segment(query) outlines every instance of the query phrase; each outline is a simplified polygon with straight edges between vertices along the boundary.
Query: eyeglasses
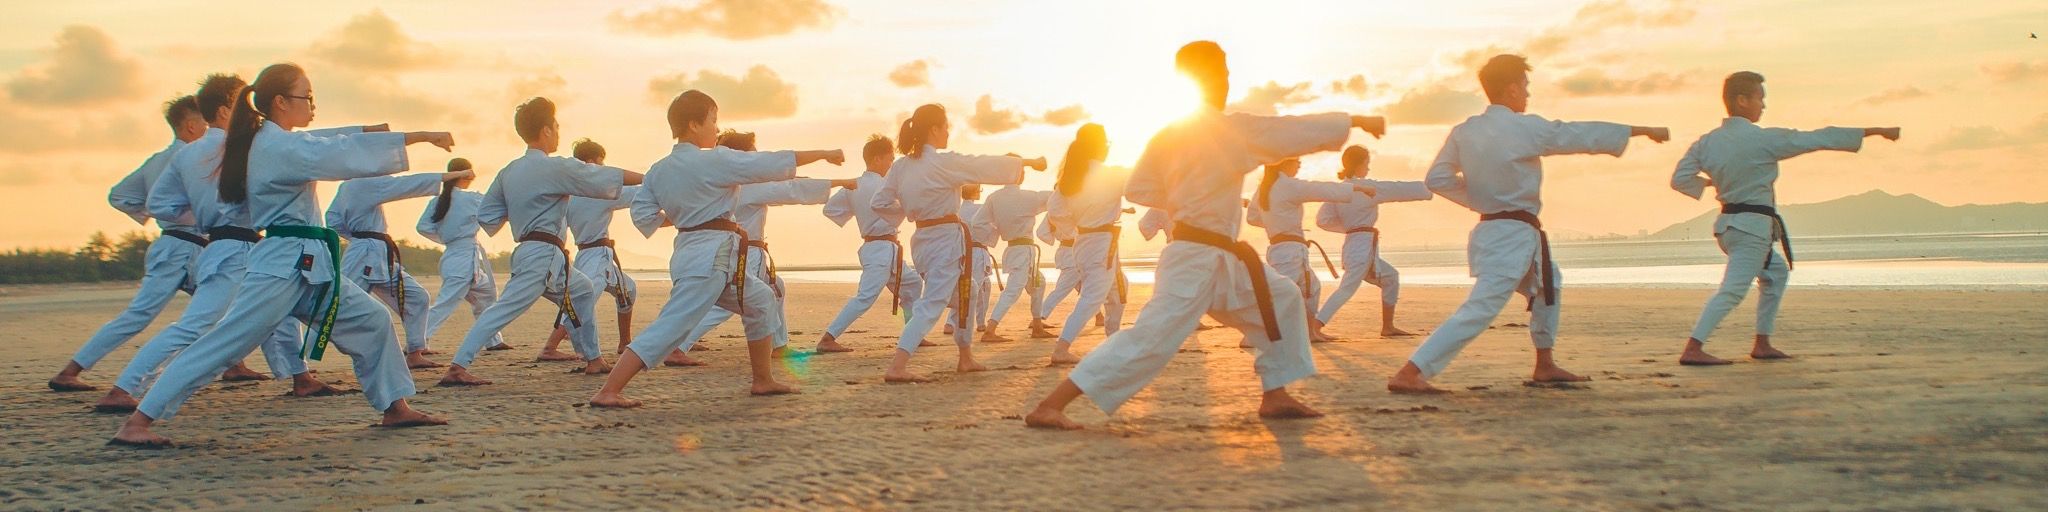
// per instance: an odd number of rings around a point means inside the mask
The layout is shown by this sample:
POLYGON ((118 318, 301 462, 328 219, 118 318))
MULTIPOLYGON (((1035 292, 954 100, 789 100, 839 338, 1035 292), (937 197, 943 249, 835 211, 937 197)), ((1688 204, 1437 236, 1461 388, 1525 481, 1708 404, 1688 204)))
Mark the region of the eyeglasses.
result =
POLYGON ((314 97, 310 95, 302 96, 298 96, 286 94, 287 95, 281 95, 286 98, 297 99, 304 100, 310 103, 314 102, 314 97))

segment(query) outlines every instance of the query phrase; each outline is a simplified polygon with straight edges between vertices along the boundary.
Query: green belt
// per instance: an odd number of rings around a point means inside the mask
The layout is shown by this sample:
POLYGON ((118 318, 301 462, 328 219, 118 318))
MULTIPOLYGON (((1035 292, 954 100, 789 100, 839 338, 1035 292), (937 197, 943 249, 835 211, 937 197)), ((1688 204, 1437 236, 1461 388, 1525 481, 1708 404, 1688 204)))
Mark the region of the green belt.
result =
POLYGON ((305 334, 308 339, 303 348, 302 357, 316 361, 321 360, 330 341, 334 324, 338 311, 340 288, 338 281, 340 279, 339 262, 341 258, 341 243, 337 231, 323 227, 296 225, 274 225, 266 228, 266 235, 270 237, 296 238, 322 241, 328 249, 330 254, 333 276, 328 286, 329 291, 324 308, 326 312, 316 326, 305 334))

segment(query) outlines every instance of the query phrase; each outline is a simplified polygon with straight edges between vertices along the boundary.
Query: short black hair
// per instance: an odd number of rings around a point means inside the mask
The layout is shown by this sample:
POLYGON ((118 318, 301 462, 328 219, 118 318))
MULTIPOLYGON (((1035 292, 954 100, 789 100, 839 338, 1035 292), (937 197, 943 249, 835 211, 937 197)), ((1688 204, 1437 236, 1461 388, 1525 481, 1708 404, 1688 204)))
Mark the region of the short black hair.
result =
POLYGON ((707 94, 692 88, 679 94, 671 102, 667 111, 667 120, 673 138, 682 138, 691 123, 699 123, 707 121, 716 105, 715 100, 707 94))
POLYGON ((736 150, 753 152, 757 150, 755 133, 749 132, 742 132, 735 130, 726 130, 718 135, 716 145, 736 150))
POLYGON ((1528 72, 1533 69, 1523 55, 1503 54, 1490 58, 1480 69, 1478 75, 1482 88, 1490 101, 1496 101, 1504 95, 1508 87, 1518 82, 1526 81, 1528 72))
POLYGON ((863 148, 863 154, 864 160, 871 160, 881 156, 886 156, 893 155, 894 151, 894 142, 887 136, 880 134, 871 134, 863 148))
POLYGON ((193 95, 185 95, 169 101, 164 104, 164 118, 168 125, 174 130, 178 128, 183 120, 190 116, 200 116, 198 103, 193 95))
POLYGON ((1730 75, 1724 80, 1723 95, 1724 106, 1730 115, 1734 115, 1736 98, 1740 96, 1759 96, 1762 92, 1762 85, 1765 80, 1761 74, 1749 71, 1740 71, 1730 75))
POLYGON ((195 95, 198 111, 203 118, 210 123, 224 121, 212 118, 223 108, 233 109, 235 99, 243 88, 247 86, 246 82, 237 75, 217 73, 206 76, 200 83, 200 88, 195 95))
POLYGON ((574 142, 572 146, 572 155, 579 160, 590 163, 595 163, 606 156, 606 151, 603 146, 587 138, 583 138, 574 142))
POLYGON ((514 117, 515 129, 523 141, 530 143, 538 142, 538 138, 542 131, 555 123, 556 105, 552 101, 542 97, 534 97, 516 107, 514 117))

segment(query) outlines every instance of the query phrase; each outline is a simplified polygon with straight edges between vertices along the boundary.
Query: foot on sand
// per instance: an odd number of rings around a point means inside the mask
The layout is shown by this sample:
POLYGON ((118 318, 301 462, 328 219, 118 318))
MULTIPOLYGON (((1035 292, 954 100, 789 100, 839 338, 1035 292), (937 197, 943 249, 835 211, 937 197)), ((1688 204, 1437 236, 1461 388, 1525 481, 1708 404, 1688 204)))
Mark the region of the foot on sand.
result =
POLYGON ((1068 430, 1081 430, 1085 426, 1066 417, 1062 411, 1040 407, 1027 414, 1024 419, 1026 426, 1030 428, 1068 430))
POLYGON ((1381 330, 1381 337, 1402 337, 1413 336, 1416 334, 1396 327, 1389 327, 1381 330))
POLYGON ((133 412, 139 403, 132 395, 116 387, 93 405, 93 413, 124 413, 133 412))
POLYGON ((256 381, 270 380, 271 376, 249 369, 244 363, 237 363, 223 373, 220 380, 226 382, 233 382, 256 381))
POLYGON ((446 365, 433 361, 426 357, 425 351, 407 353, 405 357, 408 369, 438 368, 446 365))
POLYGON ((933 379, 906 370, 900 372, 894 371, 886 372, 884 376, 885 383, 924 383, 933 382, 933 379))
POLYGON ((48 387, 53 391, 62 392, 95 391, 97 387, 87 384, 75 375, 67 376, 61 376, 51 378, 47 383, 48 387))
POLYGON ((1764 347, 1762 348, 1753 350, 1750 357, 1757 360, 1776 360, 1791 359, 1794 357, 1790 355, 1771 347, 1764 347))
POLYGON ((613 367, 600 357, 589 361, 579 372, 585 375, 608 375, 613 367))
POLYGON ((1574 374, 1556 366, 1537 368, 1532 374, 1532 381, 1540 383, 1590 382, 1592 378, 1574 374))
POLYGON ((707 363, 690 357, 683 352, 678 350, 673 352, 663 360, 663 366, 674 367, 685 367, 706 366, 707 363))
POLYGON ((592 407, 605 408, 636 408, 642 405, 640 401, 628 398, 615 394, 600 394, 595 396, 588 402, 592 407))
POLYGON ((487 351, 497 351, 510 350, 514 348, 514 347, 508 344, 503 343, 499 343, 492 346, 486 348, 487 351))
POLYGON ((834 340, 823 340, 817 346, 814 353, 842 353, 851 352, 854 350, 838 343, 834 340))
POLYGON ((1430 395, 1449 394, 1449 391, 1434 387, 1418 375, 1408 376, 1397 373, 1394 377, 1390 378, 1386 386, 1388 391, 1395 394, 1430 395))
POLYGON ((794 394, 800 393, 800 391, 789 385, 773 381, 767 382, 759 382, 752 384, 749 391, 752 396, 768 396, 794 394))
POLYGON ((1296 400, 1283 389, 1277 389, 1263 395, 1258 411, 1260 417, 1270 419, 1293 419, 1321 417, 1323 414, 1296 400))
POLYGON ((572 361, 581 360, 581 358, 573 354, 550 349, 542 352, 536 357, 535 361, 572 361))
POLYGON ((469 386, 476 386, 493 384, 492 382, 475 376, 459 366, 451 366, 450 369, 436 385, 444 387, 469 386))

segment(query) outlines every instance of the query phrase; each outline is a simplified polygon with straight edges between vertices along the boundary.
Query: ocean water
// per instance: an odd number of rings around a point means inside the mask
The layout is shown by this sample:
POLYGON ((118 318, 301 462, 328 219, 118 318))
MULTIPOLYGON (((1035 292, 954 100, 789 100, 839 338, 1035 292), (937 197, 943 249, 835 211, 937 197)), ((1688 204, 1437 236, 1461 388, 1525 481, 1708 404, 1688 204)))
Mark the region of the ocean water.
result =
MULTIPOLYGON (((1933 234, 1794 238, 1795 267, 1791 286, 1964 289, 2048 289, 2048 233, 1993 233, 1989 234, 1933 234)), ((1707 288, 1718 285, 1725 260, 1713 240, 1680 241, 1597 241, 1553 244, 1553 254, 1566 285, 1582 286, 1707 288)), ((1387 250, 1385 257, 1400 270, 1404 285, 1470 286, 1463 247, 1456 248, 1387 250)), ((789 282, 853 283, 860 272, 849 269, 783 269, 780 275, 789 282)), ((1138 254, 1125 258, 1125 268, 1132 282, 1151 283, 1154 254, 1138 254)), ((1334 286, 1335 281, 1312 251, 1311 258, 1326 286, 1334 286)), ((633 271, 635 279, 667 279, 665 271, 633 271)), ((1047 278, 1056 278, 1057 270, 1047 268, 1047 278)))

